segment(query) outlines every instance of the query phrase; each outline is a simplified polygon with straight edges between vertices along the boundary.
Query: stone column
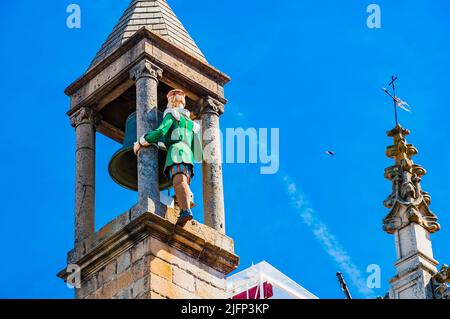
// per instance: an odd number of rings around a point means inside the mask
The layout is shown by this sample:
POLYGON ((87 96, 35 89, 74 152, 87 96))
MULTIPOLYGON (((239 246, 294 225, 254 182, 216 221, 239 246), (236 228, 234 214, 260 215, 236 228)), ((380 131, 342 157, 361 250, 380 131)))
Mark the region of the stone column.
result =
POLYGON ((224 105, 218 101, 210 97, 203 98, 201 110, 202 118, 203 151, 204 159, 202 166, 203 188, 204 215, 205 224, 225 235, 225 218, 224 199, 222 169, 222 157, 220 131, 219 118, 224 112, 224 105))
POLYGON ((76 176, 75 199, 75 243, 80 242, 87 238, 94 233, 95 229, 95 141, 96 123, 95 112, 90 107, 83 107, 74 114, 71 118, 71 124, 76 128, 76 176))
MULTIPOLYGON (((157 98, 158 79, 162 74, 162 70, 147 60, 144 60, 131 70, 131 76, 136 82, 136 100, 137 122, 137 140, 149 131, 157 128, 158 119, 157 98)), ((138 172, 139 214, 147 212, 157 213, 157 204, 160 200, 158 165, 158 151, 156 147, 152 146, 146 148, 142 148, 138 155, 138 172)))

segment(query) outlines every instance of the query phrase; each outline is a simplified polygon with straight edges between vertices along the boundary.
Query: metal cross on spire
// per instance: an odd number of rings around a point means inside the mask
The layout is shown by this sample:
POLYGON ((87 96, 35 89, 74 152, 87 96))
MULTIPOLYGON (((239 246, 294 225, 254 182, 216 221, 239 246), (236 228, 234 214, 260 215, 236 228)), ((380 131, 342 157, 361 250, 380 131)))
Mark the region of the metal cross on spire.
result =
POLYGON ((406 111, 409 112, 411 111, 408 103, 400 99, 396 94, 396 82, 398 79, 398 77, 393 75, 391 78, 391 82, 388 85, 388 87, 392 87, 392 95, 387 88, 383 89, 386 94, 392 98, 394 106, 395 118, 396 126, 399 126, 397 107, 401 108, 406 111))

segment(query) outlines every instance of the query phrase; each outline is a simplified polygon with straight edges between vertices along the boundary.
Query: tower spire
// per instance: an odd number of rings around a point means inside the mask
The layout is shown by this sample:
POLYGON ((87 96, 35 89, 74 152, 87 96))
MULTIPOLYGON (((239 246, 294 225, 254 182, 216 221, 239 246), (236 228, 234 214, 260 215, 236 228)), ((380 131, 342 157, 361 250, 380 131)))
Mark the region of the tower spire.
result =
POLYGON ((204 55, 169 5, 166 0, 132 0, 128 7, 92 62, 90 69, 107 57, 135 34, 140 28, 146 28, 157 34, 166 40, 175 45, 187 53, 203 62, 206 62, 204 55))
POLYGON ((433 288, 431 282, 432 277, 436 274, 438 262, 433 258, 433 254, 430 234, 440 230, 440 226, 437 221, 437 216, 430 210, 431 196, 421 188, 421 179, 426 173, 425 169, 419 165, 415 164, 412 158, 418 154, 418 150, 411 144, 407 143, 406 138, 411 132, 398 124, 395 128, 386 134, 393 138, 394 144, 388 147, 386 153, 388 157, 394 160, 394 165, 385 169, 385 178, 392 182, 392 192, 383 203, 390 211, 383 221, 383 228, 388 234, 395 234, 397 255, 398 260, 395 264, 397 268, 397 274, 391 281, 391 288, 390 295, 391 299, 433 299, 433 288))

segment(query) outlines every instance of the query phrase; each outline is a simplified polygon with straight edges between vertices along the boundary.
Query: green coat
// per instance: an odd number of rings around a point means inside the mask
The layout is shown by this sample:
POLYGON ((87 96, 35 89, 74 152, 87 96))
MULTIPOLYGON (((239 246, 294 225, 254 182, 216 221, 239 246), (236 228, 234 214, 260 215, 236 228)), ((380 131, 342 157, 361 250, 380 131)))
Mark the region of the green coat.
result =
POLYGON ((144 137, 147 142, 151 144, 157 143, 160 141, 164 142, 168 152, 167 154, 164 171, 173 165, 182 163, 194 165, 194 161, 199 162, 203 161, 202 154, 202 144, 199 125, 181 113, 175 112, 175 116, 170 112, 165 115, 165 116, 161 125, 156 130, 148 132, 144 137))

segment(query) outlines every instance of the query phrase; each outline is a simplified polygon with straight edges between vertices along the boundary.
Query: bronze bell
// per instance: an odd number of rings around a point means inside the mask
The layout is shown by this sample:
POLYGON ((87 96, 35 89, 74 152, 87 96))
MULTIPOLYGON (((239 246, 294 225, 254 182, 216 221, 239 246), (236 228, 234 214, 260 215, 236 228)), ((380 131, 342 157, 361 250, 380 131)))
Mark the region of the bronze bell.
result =
MULTIPOLYGON (((133 112, 128 118, 126 122, 124 143, 122 147, 114 154, 109 164, 109 174, 114 181, 125 188, 135 191, 138 191, 137 170, 137 157, 133 151, 134 142, 137 140, 137 133, 136 112, 133 112)), ((161 191, 172 187, 172 183, 164 174, 164 168, 167 152, 160 149, 158 153, 159 163, 159 186, 161 191)), ((162 114, 159 111, 158 122, 161 123, 162 119, 162 114)))

